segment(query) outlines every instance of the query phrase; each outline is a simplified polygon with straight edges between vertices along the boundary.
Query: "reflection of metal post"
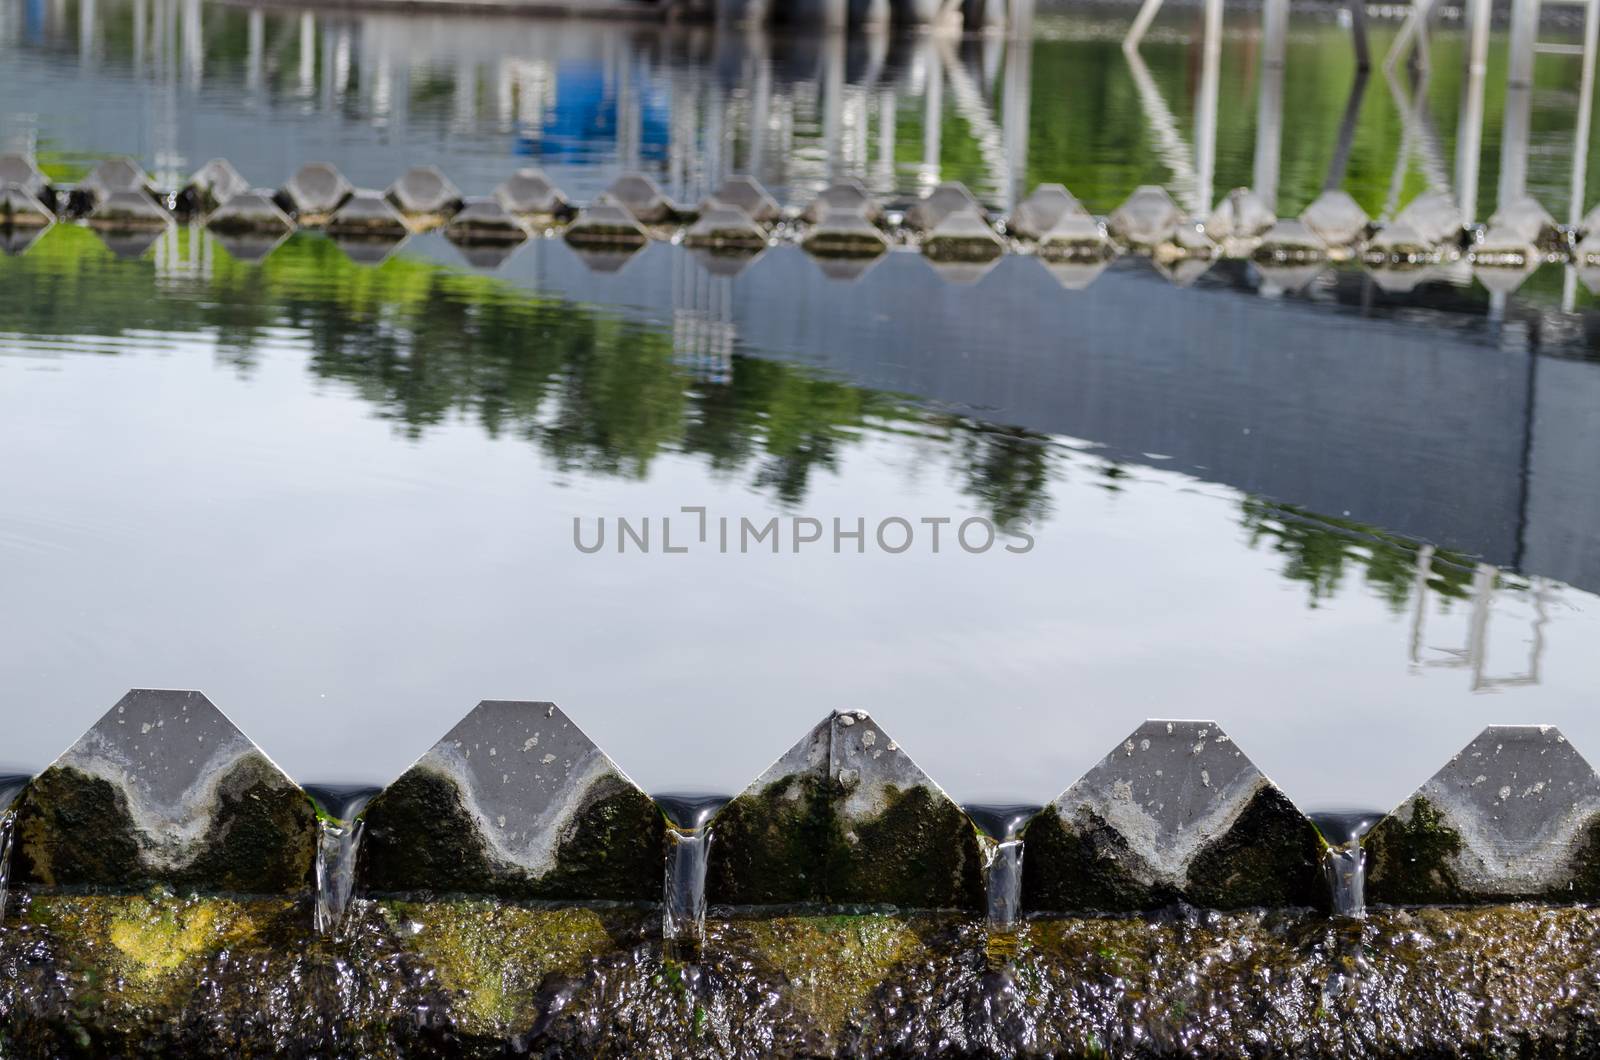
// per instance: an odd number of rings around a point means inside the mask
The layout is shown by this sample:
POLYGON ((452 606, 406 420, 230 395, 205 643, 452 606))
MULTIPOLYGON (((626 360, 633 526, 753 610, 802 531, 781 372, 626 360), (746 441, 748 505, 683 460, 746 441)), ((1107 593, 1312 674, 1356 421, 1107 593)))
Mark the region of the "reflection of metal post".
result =
POLYGON ((1472 687, 1475 691, 1483 688, 1483 678, 1486 661, 1486 646, 1488 622, 1493 599, 1496 568, 1480 562, 1474 569, 1472 610, 1467 645, 1467 657, 1470 661, 1472 676, 1472 687))
MULTIPOLYGON (((1027 192, 1027 161, 1030 132, 1032 39, 1026 36, 1013 34, 1007 48, 1002 105, 1002 136, 1007 167, 1011 177, 1010 186, 1004 190, 1005 198, 1004 206, 1008 212, 1016 201, 1027 192)), ((1013 10, 1021 7, 1028 0, 1013 0, 1013 10)))
POLYGON ((1424 544, 1418 550, 1413 586, 1415 605, 1413 612, 1409 657, 1413 667, 1420 666, 1422 662, 1421 654, 1430 592, 1428 580, 1431 573, 1434 545, 1424 544))
POLYGON ((1457 146, 1456 181, 1463 224, 1471 224, 1476 220, 1481 148, 1488 41, 1491 17, 1490 0, 1470 0, 1468 16, 1470 23, 1466 76, 1462 87, 1462 107, 1457 146))
POLYGON ((135 76, 142 76, 144 72, 146 45, 146 29, 148 17, 146 0, 134 0, 132 11, 133 15, 133 64, 135 76))
POLYGON ((1265 0, 1263 8, 1263 55, 1258 106, 1257 132, 1253 171, 1253 190, 1266 206, 1276 211, 1280 168, 1282 130, 1284 70, 1288 22, 1288 0, 1265 0))
POLYGON ((251 8, 248 14, 247 23, 247 58, 246 89, 252 93, 259 92, 262 86, 264 70, 264 12, 258 8, 251 8))
POLYGON ((1144 0, 1123 42, 1124 51, 1131 51, 1137 49, 1162 5, 1163 0, 1144 0))
MULTIPOLYGON (((1576 228, 1583 216, 1588 154, 1590 141, 1597 47, 1600 48, 1600 0, 1588 0, 1585 4, 1585 23, 1578 109, 1574 136, 1573 169, 1569 205, 1569 223, 1576 228)), ((1562 309, 1569 313, 1574 312, 1577 286, 1577 268, 1570 264, 1564 270, 1562 309)))
POLYGON ((1585 4, 1585 24, 1579 96, 1575 128, 1572 180, 1569 204, 1569 223, 1575 226, 1581 221, 1584 211, 1587 157, 1589 153, 1597 50, 1600 46, 1600 0, 1588 0, 1585 4))
POLYGON ((820 80, 824 150, 826 173, 830 181, 838 178, 844 170, 840 160, 844 78, 844 51, 845 41, 843 33, 831 33, 824 39, 822 50, 822 68, 820 80))
POLYGON ((896 128, 896 96, 893 87, 886 87, 879 95, 879 160, 874 192, 893 194, 896 186, 896 162, 895 158, 896 128))
POLYGON ((1341 188, 1344 182, 1366 84, 1370 75, 1368 69, 1358 68, 1341 122, 1337 141, 1323 185, 1324 190, 1335 190, 1341 188))
POLYGON ((925 88, 924 141, 924 158, 920 182, 926 186, 936 185, 940 181, 941 155, 943 70, 939 49, 930 41, 924 45, 926 51, 927 81, 925 88))
POLYGON ((1508 57, 1508 82, 1502 122, 1502 148, 1497 203, 1504 206, 1525 194, 1530 130, 1531 95, 1540 0, 1512 0, 1511 27, 1508 57))
POLYGON ((185 0, 183 16, 182 41, 185 68, 188 82, 191 88, 198 89, 202 81, 204 64, 204 41, 200 0, 185 0))
POLYGON ((1195 216, 1205 216, 1211 209, 1211 185, 1216 174, 1216 101, 1222 66, 1222 0, 1205 0, 1205 33, 1200 70, 1200 95, 1195 104, 1195 216))
POLYGON ((96 24, 96 0, 81 0, 80 9, 79 42, 79 58, 81 67, 88 69, 92 67, 94 56, 94 32, 96 24))
POLYGON ((1351 21, 1353 43, 1358 71, 1364 72, 1370 69, 1370 49, 1366 21, 1365 0, 1348 0, 1347 7, 1351 21))
POLYGON ((308 11, 301 14, 300 24, 298 83, 299 93, 303 98, 309 98, 313 93, 315 82, 315 16, 308 11))
MULTIPOLYGON (((763 48, 757 54, 751 108, 752 132, 750 146, 749 172, 761 175, 764 179, 770 177, 764 167, 767 131, 770 118, 771 92, 771 63, 763 48)), ((758 34, 748 34, 752 39, 758 34)))

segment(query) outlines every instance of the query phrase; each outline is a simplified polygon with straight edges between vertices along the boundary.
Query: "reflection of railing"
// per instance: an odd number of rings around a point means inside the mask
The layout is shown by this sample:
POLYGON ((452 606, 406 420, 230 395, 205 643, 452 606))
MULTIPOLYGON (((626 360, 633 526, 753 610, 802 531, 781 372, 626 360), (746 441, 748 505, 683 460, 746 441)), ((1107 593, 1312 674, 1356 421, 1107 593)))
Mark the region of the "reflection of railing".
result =
POLYGON ((1503 688, 1538 685, 1545 642, 1544 629, 1548 622, 1548 600, 1553 590, 1549 581, 1533 577, 1527 591, 1531 598, 1534 615, 1530 622, 1529 653, 1525 670, 1500 676, 1488 673, 1488 639, 1490 620, 1496 596, 1502 589, 1498 568, 1481 562, 1474 567, 1470 593, 1470 614, 1465 645, 1461 648, 1426 645, 1426 624, 1434 597, 1429 584, 1435 553, 1433 546, 1425 545, 1418 551, 1409 653, 1412 668, 1419 671, 1425 668, 1465 669, 1470 671, 1472 692, 1503 688))

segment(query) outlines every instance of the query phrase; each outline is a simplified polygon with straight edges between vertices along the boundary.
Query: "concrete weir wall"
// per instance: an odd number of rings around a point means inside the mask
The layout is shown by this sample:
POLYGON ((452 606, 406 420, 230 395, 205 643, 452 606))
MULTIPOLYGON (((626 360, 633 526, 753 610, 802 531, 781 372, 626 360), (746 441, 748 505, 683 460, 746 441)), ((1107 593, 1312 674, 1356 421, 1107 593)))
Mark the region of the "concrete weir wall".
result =
POLYGON ((866 712, 832 712, 732 800, 701 800, 693 818, 661 809, 553 703, 481 702, 389 786, 363 803, 308 795, 198 691, 131 690, 0 812, 11 894, 0 930, 0 1054, 14 1056, 171 1054, 380 1055, 771 1055, 1588 1055, 1600 1005, 1600 872, 1600 777, 1553 727, 1489 727, 1364 835, 1318 828, 1213 721, 1148 720, 1045 808, 960 808, 866 712), (694 932, 662 927, 658 903, 686 879, 701 888, 694 932), (329 920, 311 913, 342 874, 355 897, 329 920), (675 859, 710 844, 697 876, 675 859))

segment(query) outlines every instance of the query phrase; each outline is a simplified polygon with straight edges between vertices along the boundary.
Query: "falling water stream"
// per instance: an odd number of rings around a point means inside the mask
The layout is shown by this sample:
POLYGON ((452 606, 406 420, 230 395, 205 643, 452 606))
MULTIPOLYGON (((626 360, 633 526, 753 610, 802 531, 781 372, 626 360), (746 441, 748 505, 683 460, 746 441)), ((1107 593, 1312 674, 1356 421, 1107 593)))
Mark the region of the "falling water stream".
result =
POLYGON ((4 923, 8 892, 11 852, 13 843, 15 816, 15 804, 25 786, 31 778, 25 775, 0 774, 0 924, 4 923))
POLYGON ((730 800, 727 796, 704 795, 661 795, 654 798, 668 820, 663 902, 663 950, 669 956, 683 961, 700 957, 705 939, 706 895, 705 886, 713 818, 730 800))
POLYGON ((1311 814, 1312 819, 1329 844, 1324 860, 1324 871, 1330 890, 1332 911, 1336 916, 1353 919, 1361 919, 1365 912, 1364 889, 1365 854, 1361 844, 1362 838, 1381 817, 1380 813, 1356 811, 1311 814))
POLYGON ((382 789, 353 785, 304 785, 318 807, 318 840, 315 871, 315 927, 320 934, 332 935, 337 932, 352 897, 357 857, 363 826, 361 815, 367 804, 382 789))
POLYGON ((1015 929, 1020 911, 1024 842, 1021 833, 1028 822, 1041 808, 1033 805, 1012 805, 996 806, 970 805, 964 809, 983 834, 981 844, 985 865, 986 917, 989 939, 988 948, 991 959, 1004 961, 1015 954, 1015 929))

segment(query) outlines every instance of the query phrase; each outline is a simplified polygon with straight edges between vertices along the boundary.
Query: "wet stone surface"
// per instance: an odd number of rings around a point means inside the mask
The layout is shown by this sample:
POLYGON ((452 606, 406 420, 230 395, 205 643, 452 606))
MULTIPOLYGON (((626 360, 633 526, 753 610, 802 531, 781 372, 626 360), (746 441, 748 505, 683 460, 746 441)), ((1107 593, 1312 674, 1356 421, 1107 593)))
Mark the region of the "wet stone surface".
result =
POLYGON ((458 893, 530 898, 600 900, 658 900, 663 860, 663 819, 658 809, 576 725, 551 703, 489 701, 481 703, 368 806, 357 878, 373 893, 458 893))
POLYGON ((1371 901, 1398 904, 1479 901, 1531 898, 1552 901, 1593 901, 1600 898, 1600 777, 1556 729, 1539 726, 1497 726, 1486 729, 1396 810, 1373 827, 1362 843, 1368 854, 1367 894, 1371 901))
POLYGON ((710 902, 740 905, 805 902, 847 903, 872 902, 907 908, 981 908, 981 858, 975 829, 959 808, 864 712, 838 712, 819 724, 723 810, 716 819, 706 888, 710 902))
POLYGON ((1024 910, 1117 912, 1156 908, 1181 900, 1211 908, 1238 908, 1255 905, 1324 907, 1328 901, 1320 864, 1324 845, 1313 824, 1249 760, 1214 722, 1148 721, 1028 825, 1022 901, 1024 910))
POLYGON ((309 937, 304 902, 181 897, 154 892, 139 896, 22 896, 0 937, 0 1052, 20 1060, 63 1056, 594 1057, 700 1058, 723 1057, 1578 1057, 1595 1055, 1595 1013, 1600 1000, 1600 911, 1530 906, 1370 911, 1365 921, 1335 921, 1308 911, 1219 913, 1176 907, 1144 916, 1037 919, 1019 924, 1014 957, 997 964, 986 954, 986 933, 974 918, 813 913, 710 920, 704 959, 690 964, 664 959, 643 914, 591 908, 550 909, 494 902, 356 902, 338 943, 309 937))
POLYGON ((29 785, 19 811, 12 879, 35 887, 133 890, 154 883, 193 889, 258 894, 298 893, 310 887, 317 829, 311 800, 199 692, 137 690, 131 692, 29 785))

